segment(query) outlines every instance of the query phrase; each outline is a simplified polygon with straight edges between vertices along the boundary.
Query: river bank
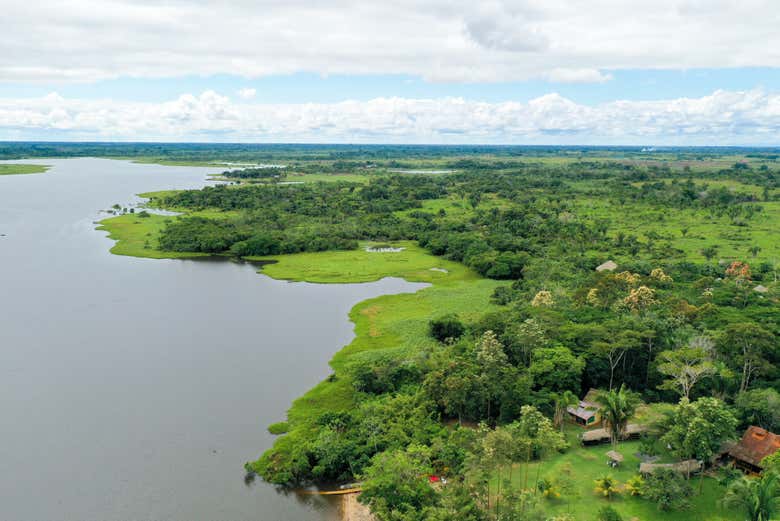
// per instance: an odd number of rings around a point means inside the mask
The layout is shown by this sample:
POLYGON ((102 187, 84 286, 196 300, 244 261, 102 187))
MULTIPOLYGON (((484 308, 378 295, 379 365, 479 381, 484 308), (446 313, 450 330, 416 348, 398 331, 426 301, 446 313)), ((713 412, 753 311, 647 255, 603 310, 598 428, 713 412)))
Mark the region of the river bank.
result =
MULTIPOLYGON (((287 413, 286 430, 273 432, 280 434, 273 447, 260 458, 247 464, 248 469, 261 473, 266 462, 304 445, 316 429, 316 421, 322 414, 347 411, 356 407, 358 398, 348 367, 351 362, 367 355, 411 356, 434 347, 435 341, 428 336, 428 323, 432 318, 453 313, 468 321, 494 309, 489 297, 500 282, 483 278, 461 264, 433 256, 409 240, 392 243, 393 251, 371 251, 371 243, 362 243, 358 249, 349 251, 331 251, 267 257, 253 257, 248 260, 266 262, 260 272, 275 279, 319 283, 361 283, 395 277, 411 282, 423 282, 430 286, 416 292, 380 296, 360 302, 349 311, 349 319, 354 325, 355 339, 335 353, 330 362, 333 375, 321 381, 293 403, 287 413)), ((117 243, 111 251, 118 254, 151 257, 167 255, 153 247, 139 248, 138 236, 147 236, 152 244, 165 218, 158 217, 144 218, 122 216, 103 220, 101 225, 117 243)))
POLYGON ((342 496, 341 508, 341 515, 342 521, 376 521, 376 517, 371 512, 368 506, 364 505, 358 501, 359 493, 354 493, 352 494, 346 494, 342 496))

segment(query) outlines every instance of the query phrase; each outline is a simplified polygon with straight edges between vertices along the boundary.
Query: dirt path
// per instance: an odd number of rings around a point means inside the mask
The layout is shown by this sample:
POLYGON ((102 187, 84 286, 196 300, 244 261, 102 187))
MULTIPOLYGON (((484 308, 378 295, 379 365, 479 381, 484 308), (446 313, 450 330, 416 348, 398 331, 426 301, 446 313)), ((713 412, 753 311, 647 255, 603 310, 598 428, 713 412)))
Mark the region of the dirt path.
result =
POLYGON ((368 507, 360 503, 357 499, 359 495, 357 492, 352 494, 346 494, 342 496, 342 506, 341 504, 342 521, 376 521, 376 519, 371 513, 368 507))

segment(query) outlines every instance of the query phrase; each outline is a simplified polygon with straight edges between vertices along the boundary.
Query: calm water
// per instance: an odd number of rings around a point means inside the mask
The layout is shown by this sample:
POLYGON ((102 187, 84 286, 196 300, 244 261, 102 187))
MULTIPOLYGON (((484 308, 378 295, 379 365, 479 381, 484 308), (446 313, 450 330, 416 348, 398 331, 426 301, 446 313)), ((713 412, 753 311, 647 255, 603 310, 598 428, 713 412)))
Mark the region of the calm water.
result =
POLYGON ((394 279, 358 285, 317 285, 277 281, 256 273, 252 266, 223 262, 136 259, 108 254, 112 242, 94 228, 101 209, 138 202, 132 194, 153 190, 203 186, 210 169, 169 167, 97 159, 33 160, 54 166, 46 175, 0 176, 0 519, 12 521, 76 520, 81 521, 207 520, 320 521, 334 516, 331 508, 282 495, 263 483, 244 485, 242 463, 257 456, 274 441, 264 427, 282 418, 291 401, 328 374, 328 358, 354 335, 346 314, 356 302, 381 294, 415 290, 423 286, 394 279))

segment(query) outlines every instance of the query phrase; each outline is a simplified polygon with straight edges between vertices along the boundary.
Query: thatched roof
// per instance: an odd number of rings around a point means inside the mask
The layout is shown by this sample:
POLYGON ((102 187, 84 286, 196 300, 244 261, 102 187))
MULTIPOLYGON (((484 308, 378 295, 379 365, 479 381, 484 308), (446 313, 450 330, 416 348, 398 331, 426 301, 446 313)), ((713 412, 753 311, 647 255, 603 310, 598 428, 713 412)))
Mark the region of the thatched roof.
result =
POLYGON ((597 267, 596 266, 596 271, 611 271, 615 270, 618 266, 614 261, 610 260, 608 260, 602 264, 597 267))
MULTIPOLYGON (((598 429, 594 429, 583 432, 581 436, 581 440, 586 443, 589 442, 596 442, 602 440, 608 440, 610 437, 608 430, 604 428, 600 428, 598 429)), ((625 436, 627 437, 634 434, 640 434, 648 429, 645 426, 637 424, 627 424, 625 432, 625 436)))
POLYGON ((766 293, 770 290, 768 288, 762 285, 758 285, 752 289, 756 292, 762 293, 766 293))
POLYGON ((757 467, 761 467, 761 461, 766 457, 773 454, 780 449, 780 436, 756 426, 750 426, 746 431, 740 441, 729 449, 728 454, 735 459, 749 463, 757 467))
POLYGON ((612 450, 611 450, 606 453, 606 455, 610 460, 618 462, 622 462, 624 460, 624 456, 620 453, 616 451, 612 450))
POLYGON ((600 407, 601 404, 599 403, 598 398, 599 390, 591 387, 583 398, 583 401, 593 404, 600 407))
POLYGON ((602 440, 606 440, 610 438, 608 431, 603 428, 588 430, 582 433, 581 438, 583 442, 594 442, 602 440))
POLYGON ((669 468, 685 474, 688 474, 700 471, 702 467, 702 463, 696 460, 686 460, 676 463, 657 464, 655 463, 641 463, 639 471, 642 474, 651 474, 656 470, 662 468, 669 468))

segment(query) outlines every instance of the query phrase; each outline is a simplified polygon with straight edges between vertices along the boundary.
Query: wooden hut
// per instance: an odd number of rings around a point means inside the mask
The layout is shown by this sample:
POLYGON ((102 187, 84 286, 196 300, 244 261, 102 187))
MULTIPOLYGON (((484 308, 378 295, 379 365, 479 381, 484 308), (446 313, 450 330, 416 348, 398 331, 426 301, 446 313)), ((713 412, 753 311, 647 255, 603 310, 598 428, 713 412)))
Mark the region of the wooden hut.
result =
POLYGON ((746 431, 739 442, 731 446, 726 455, 733 461, 735 466, 748 473, 760 473, 763 468, 761 463, 764 458, 773 454, 780 449, 780 436, 756 426, 750 426, 746 431))
POLYGON ((597 426, 601 421, 599 410, 601 406, 597 401, 596 397, 599 391, 595 389, 590 389, 576 407, 568 407, 567 412, 571 420, 581 426, 586 427, 597 426))

